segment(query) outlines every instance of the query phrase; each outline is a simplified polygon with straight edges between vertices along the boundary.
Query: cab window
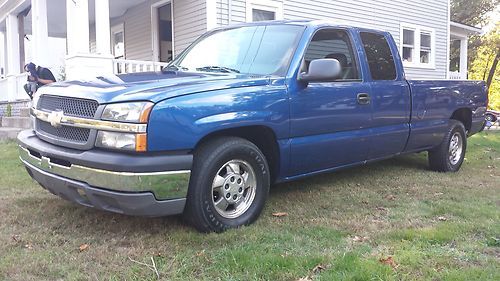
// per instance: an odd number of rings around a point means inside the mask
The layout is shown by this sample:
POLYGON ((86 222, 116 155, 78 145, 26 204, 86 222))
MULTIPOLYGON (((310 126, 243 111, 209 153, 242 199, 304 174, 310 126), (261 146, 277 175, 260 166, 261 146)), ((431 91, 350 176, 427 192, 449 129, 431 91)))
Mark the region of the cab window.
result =
POLYGON ((321 29, 314 35, 305 54, 301 70, 301 72, 307 72, 310 62, 317 59, 334 59, 338 60, 342 68, 341 76, 336 81, 346 81, 359 80, 360 78, 350 38, 348 34, 345 30, 335 29, 321 29))
POLYGON ((360 35, 366 55, 368 64, 372 79, 375 80, 395 80, 397 76, 395 62, 389 45, 384 35, 375 33, 367 32, 361 32, 360 35))

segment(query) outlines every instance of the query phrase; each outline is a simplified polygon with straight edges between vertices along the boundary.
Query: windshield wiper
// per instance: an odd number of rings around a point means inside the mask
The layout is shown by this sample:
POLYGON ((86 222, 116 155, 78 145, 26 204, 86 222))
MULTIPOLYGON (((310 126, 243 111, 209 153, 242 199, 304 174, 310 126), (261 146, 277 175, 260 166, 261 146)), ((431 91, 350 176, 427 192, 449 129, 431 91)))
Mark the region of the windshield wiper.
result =
POLYGON ((229 73, 240 73, 240 71, 239 70, 227 67, 219 66, 205 66, 203 67, 196 68, 197 71, 218 72, 229 73))
POLYGON ((162 71, 167 70, 172 70, 172 69, 176 71, 185 71, 189 69, 185 67, 184 67, 174 64, 169 64, 169 65, 163 68, 162 71))

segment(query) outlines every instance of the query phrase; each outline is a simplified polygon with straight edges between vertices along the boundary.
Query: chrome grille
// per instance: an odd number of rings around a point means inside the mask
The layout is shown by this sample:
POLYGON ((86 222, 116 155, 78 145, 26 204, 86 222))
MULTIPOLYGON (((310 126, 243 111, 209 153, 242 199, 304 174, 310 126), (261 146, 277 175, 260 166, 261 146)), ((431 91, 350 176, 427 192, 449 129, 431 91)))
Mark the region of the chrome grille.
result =
POLYGON ((90 133, 90 129, 81 128, 65 126, 58 127, 58 128, 51 126, 51 124, 37 119, 37 129, 43 134, 48 135, 48 137, 84 144, 88 141, 90 133))
POLYGON ((83 99, 77 98, 65 97, 46 95, 42 95, 39 100, 37 108, 46 111, 63 111, 65 115, 76 116, 74 117, 94 118, 96 112, 99 105, 97 101, 93 100, 83 99))
MULTIPOLYGON (((36 133, 43 139, 54 144, 80 149, 90 149, 95 139, 95 130, 66 126, 54 127, 49 123, 38 119, 36 120, 35 129, 36 133)), ((67 97, 47 95, 41 95, 36 107, 40 110, 48 112, 57 111, 62 111, 67 116, 94 119, 99 106, 98 102, 94 100, 78 98, 67 97)))

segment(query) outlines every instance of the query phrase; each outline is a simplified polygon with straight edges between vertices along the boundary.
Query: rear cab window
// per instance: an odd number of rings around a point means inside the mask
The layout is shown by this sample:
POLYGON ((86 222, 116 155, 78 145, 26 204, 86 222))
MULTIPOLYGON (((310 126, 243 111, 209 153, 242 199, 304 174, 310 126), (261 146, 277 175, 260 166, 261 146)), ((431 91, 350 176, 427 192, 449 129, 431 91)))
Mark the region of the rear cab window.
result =
POLYGON ((394 80, 397 78, 397 74, 395 60, 388 42, 386 38, 383 34, 374 33, 370 32, 360 32, 360 36, 362 41, 364 50, 366 55, 368 65, 372 80, 394 80))

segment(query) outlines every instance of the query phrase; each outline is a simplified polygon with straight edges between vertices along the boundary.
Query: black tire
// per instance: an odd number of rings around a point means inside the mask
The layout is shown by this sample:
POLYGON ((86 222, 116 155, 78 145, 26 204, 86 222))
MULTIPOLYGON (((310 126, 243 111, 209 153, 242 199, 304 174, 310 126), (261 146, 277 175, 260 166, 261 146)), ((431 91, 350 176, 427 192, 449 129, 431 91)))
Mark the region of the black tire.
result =
POLYGON ((464 160, 467 144, 466 131, 464 125, 460 122, 456 120, 450 120, 450 125, 441 144, 431 150, 428 151, 428 160, 431 171, 432 170, 440 172, 455 172, 459 170, 464 160), (450 147, 452 140, 455 136, 460 139, 461 143, 461 149, 453 154, 450 147))
MULTIPOLYGON (((194 153, 194 163, 190 180, 186 206, 184 213, 184 218, 198 230, 202 232, 222 232, 228 229, 250 224, 258 218, 265 204, 269 193, 270 179, 270 171, 265 157, 256 145, 244 139, 235 137, 224 137, 214 139, 201 145, 194 153), (246 169, 253 172, 253 180, 255 188, 250 189, 250 186, 239 195, 232 187, 237 184, 228 180, 233 180, 229 171, 228 163, 243 163, 239 168, 243 177, 246 169), (240 209, 241 214, 236 213, 237 204, 229 204, 226 213, 222 207, 216 207, 216 201, 223 199, 227 201, 234 197, 229 193, 234 191, 239 200, 243 200, 245 192, 250 200, 245 204, 246 208, 240 209), (221 175, 224 171, 228 171, 223 185, 218 190, 230 194, 229 199, 222 197, 213 187, 217 175, 221 175), (231 211, 232 206, 235 217, 224 217, 221 213, 227 216, 231 211), (226 183, 231 184, 230 190, 222 189, 228 187, 226 183), (254 193, 253 197, 249 196, 250 192, 254 193)), ((241 177, 243 181, 242 185, 250 185, 241 177)), ((234 176, 237 172, 231 172, 234 176)))
POLYGON ((497 120, 496 116, 495 116, 491 114, 486 114, 485 116, 485 120, 493 123, 496 122, 496 118, 497 120))

